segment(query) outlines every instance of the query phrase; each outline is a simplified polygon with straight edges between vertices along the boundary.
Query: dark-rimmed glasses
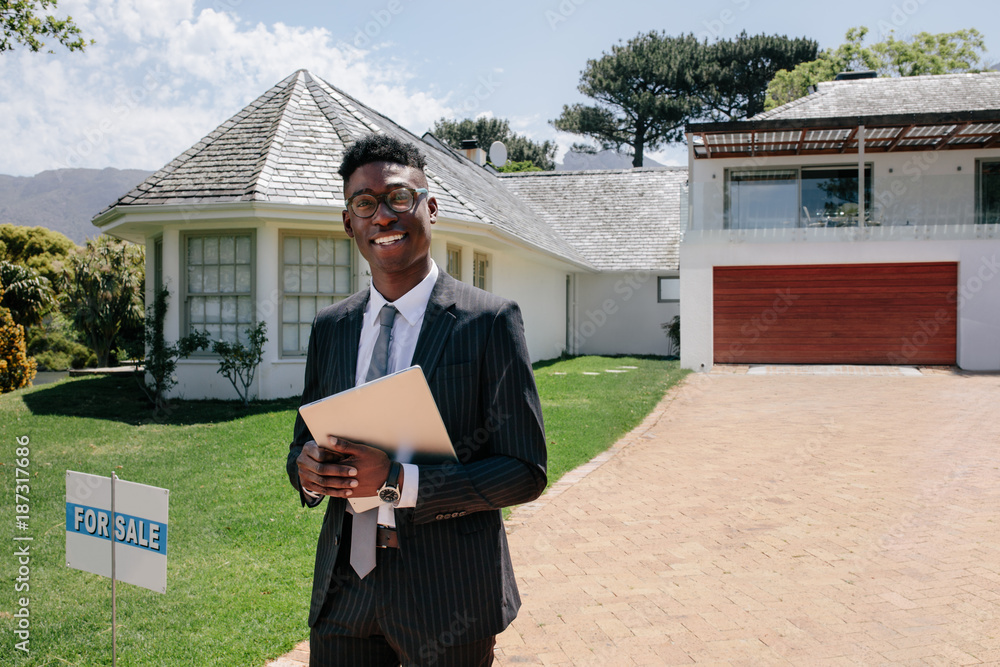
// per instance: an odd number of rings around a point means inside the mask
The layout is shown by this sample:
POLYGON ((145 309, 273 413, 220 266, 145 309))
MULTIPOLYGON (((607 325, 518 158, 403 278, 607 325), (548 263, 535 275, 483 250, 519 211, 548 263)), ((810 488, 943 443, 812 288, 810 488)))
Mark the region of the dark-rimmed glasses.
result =
POLYGON ((363 194, 358 194, 347 200, 347 208, 355 215, 361 218, 368 218, 373 216, 377 211, 379 204, 383 201, 395 212, 402 213, 411 210, 419 194, 424 194, 428 193, 428 188, 416 188, 400 187, 381 195, 363 194))

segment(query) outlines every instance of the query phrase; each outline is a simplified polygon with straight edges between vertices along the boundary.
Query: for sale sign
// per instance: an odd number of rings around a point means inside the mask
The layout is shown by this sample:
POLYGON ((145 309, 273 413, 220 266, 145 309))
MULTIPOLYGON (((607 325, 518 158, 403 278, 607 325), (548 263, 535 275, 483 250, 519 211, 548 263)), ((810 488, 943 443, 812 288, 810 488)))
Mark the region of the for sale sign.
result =
POLYGON ((66 554, 67 566, 107 577, 112 577, 112 545, 114 545, 114 579, 162 593, 166 592, 166 565, 168 542, 168 490, 141 484, 67 470, 66 505, 66 554), (112 483, 114 487, 114 508, 112 508, 112 483))

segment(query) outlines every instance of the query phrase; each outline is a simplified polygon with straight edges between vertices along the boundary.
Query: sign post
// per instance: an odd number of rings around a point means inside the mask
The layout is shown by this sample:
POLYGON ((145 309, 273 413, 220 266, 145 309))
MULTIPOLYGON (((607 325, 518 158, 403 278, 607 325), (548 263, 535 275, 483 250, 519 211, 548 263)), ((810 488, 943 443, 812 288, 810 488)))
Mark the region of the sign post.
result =
POLYGON ((121 480, 113 472, 110 478, 71 471, 66 472, 66 566, 111 578, 112 590, 112 665, 116 664, 116 584, 119 580, 162 593, 166 593, 166 567, 169 490, 121 480), (117 507, 127 508, 128 512, 117 512, 117 507))

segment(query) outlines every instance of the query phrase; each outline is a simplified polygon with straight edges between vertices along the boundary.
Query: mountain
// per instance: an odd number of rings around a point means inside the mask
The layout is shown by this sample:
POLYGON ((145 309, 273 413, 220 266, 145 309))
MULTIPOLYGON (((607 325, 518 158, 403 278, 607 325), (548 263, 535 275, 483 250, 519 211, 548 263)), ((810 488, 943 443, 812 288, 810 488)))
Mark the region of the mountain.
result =
POLYGON ((62 169, 45 171, 30 177, 0 175, 0 223, 9 223, 22 226, 40 226, 62 233, 79 245, 99 234, 99 230, 90 223, 92 218, 149 176, 152 172, 140 170, 105 169, 62 169))
MULTIPOLYGON (((566 153, 561 164, 556 165, 556 171, 571 170, 603 170, 632 168, 632 156, 619 153, 612 150, 603 150, 593 154, 570 151, 566 153)), ((647 156, 643 160, 643 167, 664 166, 647 156)))

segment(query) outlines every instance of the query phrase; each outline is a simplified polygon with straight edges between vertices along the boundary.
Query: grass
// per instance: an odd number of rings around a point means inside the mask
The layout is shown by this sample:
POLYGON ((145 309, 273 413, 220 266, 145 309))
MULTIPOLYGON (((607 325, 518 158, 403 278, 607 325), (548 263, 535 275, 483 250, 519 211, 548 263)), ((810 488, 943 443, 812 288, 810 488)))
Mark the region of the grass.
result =
MULTIPOLYGON (((171 489, 167 593, 162 595, 126 584, 117 587, 119 665, 262 665, 268 657, 282 654, 307 634, 306 619, 316 539, 323 513, 301 508, 282 471, 297 400, 261 402, 243 410, 237 402, 177 401, 171 414, 156 422, 130 378, 99 377, 68 380, 0 396, 0 468, 4 497, 0 517, 9 535, 0 557, 0 635, 14 665, 110 665, 110 580, 65 566, 65 470, 108 476, 114 471, 123 479, 171 489), (30 529, 24 532, 14 529, 15 449, 21 436, 30 438, 30 529), (13 555, 15 534, 32 536, 29 591, 14 591, 19 564, 13 555), (29 597, 30 654, 14 651, 17 599, 29 597)), ((550 482, 603 450, 641 421, 670 385, 683 377, 675 362, 652 358, 584 358, 538 363, 536 373, 547 427, 550 482), (604 373, 621 365, 638 366, 626 374, 604 373)))

